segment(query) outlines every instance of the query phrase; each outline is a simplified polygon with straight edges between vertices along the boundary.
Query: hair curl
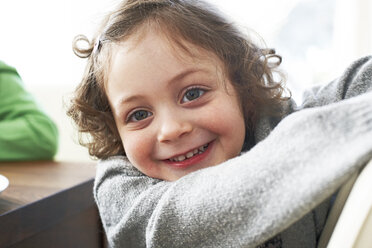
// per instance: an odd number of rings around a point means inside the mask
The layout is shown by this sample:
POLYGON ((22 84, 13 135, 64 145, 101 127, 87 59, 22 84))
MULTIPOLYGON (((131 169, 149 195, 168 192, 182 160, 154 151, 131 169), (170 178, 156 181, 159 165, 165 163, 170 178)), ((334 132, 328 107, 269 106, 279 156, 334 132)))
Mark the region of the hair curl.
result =
POLYGON ((110 46, 128 38, 146 24, 157 25, 173 43, 186 50, 185 41, 205 50, 213 53, 223 62, 226 75, 231 81, 238 94, 243 112, 246 128, 246 135, 243 150, 249 149, 255 144, 253 132, 259 113, 263 113, 274 116, 280 115, 280 102, 290 99, 284 96, 285 88, 282 74, 277 69, 281 62, 281 57, 272 49, 261 49, 251 41, 221 14, 210 6, 203 2, 194 0, 128 0, 121 3, 117 10, 108 15, 99 31, 98 35, 91 41, 83 35, 76 36, 73 42, 73 50, 76 55, 82 58, 88 58, 86 69, 82 80, 76 90, 67 113, 75 122, 80 134, 90 134, 88 139, 83 139, 81 135, 79 139, 80 144, 87 147, 91 156, 99 158, 106 158, 113 155, 126 155, 124 150, 105 91, 106 72, 110 63, 110 46), (83 41, 87 43, 89 47, 82 47, 78 44, 83 41), (278 81, 274 79, 274 72, 279 73, 278 81))

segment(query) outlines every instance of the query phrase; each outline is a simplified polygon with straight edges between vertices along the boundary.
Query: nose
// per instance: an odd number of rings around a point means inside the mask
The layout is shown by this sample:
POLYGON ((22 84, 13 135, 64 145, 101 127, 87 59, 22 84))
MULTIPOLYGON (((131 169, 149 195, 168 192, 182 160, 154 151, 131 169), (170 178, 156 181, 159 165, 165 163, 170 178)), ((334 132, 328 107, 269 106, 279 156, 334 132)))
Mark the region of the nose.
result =
POLYGON ((168 143, 174 141, 175 141, 188 134, 193 130, 193 126, 191 122, 184 116, 181 115, 183 114, 177 114, 169 112, 168 112, 164 114, 163 114, 159 121, 160 123, 158 133, 158 141, 164 143, 168 143))

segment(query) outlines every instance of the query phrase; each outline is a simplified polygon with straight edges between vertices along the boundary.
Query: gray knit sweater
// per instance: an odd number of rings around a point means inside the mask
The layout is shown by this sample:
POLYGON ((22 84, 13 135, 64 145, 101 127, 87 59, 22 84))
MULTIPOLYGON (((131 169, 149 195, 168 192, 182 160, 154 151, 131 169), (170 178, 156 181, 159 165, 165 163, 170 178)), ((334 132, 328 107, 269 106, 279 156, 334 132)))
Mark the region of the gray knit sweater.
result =
POLYGON ((372 57, 365 57, 352 64, 340 78, 323 87, 316 87, 305 94, 303 106, 297 107, 292 101, 283 106, 287 113, 279 123, 265 116, 261 117, 256 133, 257 144, 249 151, 219 165, 191 173, 174 182, 167 182, 147 177, 137 170, 123 157, 113 157, 98 164, 97 174, 94 189, 94 194, 109 242, 111 247, 194 247, 254 247, 279 234, 282 247, 306 248, 316 247, 317 238, 323 227, 329 205, 329 199, 346 180, 372 157, 372 57))

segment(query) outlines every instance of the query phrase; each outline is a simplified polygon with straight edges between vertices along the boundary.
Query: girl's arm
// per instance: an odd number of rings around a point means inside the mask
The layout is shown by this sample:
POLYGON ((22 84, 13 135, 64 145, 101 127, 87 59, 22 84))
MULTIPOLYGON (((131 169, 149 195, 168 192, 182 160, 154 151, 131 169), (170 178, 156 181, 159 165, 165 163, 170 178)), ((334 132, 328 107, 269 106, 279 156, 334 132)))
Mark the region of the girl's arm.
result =
POLYGON ((111 247, 253 247, 282 231, 301 218, 336 191, 345 180, 372 158, 372 93, 367 93, 355 98, 321 107, 302 110, 286 117, 273 131, 268 137, 246 153, 219 165, 194 172, 174 182, 165 182, 147 177, 136 170, 121 156, 101 162, 98 167, 94 193, 111 247))
POLYGON ((349 66, 345 71, 340 78, 338 78, 330 83, 323 86, 317 86, 312 88, 311 90, 305 91, 304 96, 303 95, 304 101, 302 107, 305 108, 319 106, 323 106, 328 104, 337 102, 341 100, 350 98, 372 90, 372 56, 366 56, 356 61, 349 66))
MULTIPOLYGON (((301 106, 297 107, 295 102, 292 100, 282 104, 283 111, 285 115, 293 113, 293 111, 298 111, 307 108, 318 107, 341 101, 368 92, 372 90, 372 56, 368 56, 358 59, 348 67, 340 77, 325 85, 321 85, 313 87, 303 93, 303 102, 301 106)), ((277 121, 270 116, 261 116, 258 123, 255 133, 256 143, 266 138, 274 127, 275 127, 280 120, 280 117, 277 121)))

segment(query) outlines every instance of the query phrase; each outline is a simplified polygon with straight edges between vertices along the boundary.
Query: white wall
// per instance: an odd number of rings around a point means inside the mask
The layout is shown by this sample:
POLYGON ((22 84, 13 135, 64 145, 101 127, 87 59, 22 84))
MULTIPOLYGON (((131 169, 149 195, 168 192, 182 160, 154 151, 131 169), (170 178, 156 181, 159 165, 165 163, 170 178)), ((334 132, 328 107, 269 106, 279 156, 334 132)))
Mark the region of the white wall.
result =
POLYGON ((71 46, 73 37, 80 33, 91 35, 106 11, 114 6, 117 1, 79 0, 63 0, 59 1, 39 0, 30 1, 26 0, 1 0, 0 5, 0 59, 17 68, 28 90, 34 95, 45 110, 56 122, 60 131, 60 147, 56 160, 90 160, 86 149, 77 144, 77 136, 69 120, 65 115, 65 109, 64 102, 79 82, 86 62, 73 54, 71 46))

